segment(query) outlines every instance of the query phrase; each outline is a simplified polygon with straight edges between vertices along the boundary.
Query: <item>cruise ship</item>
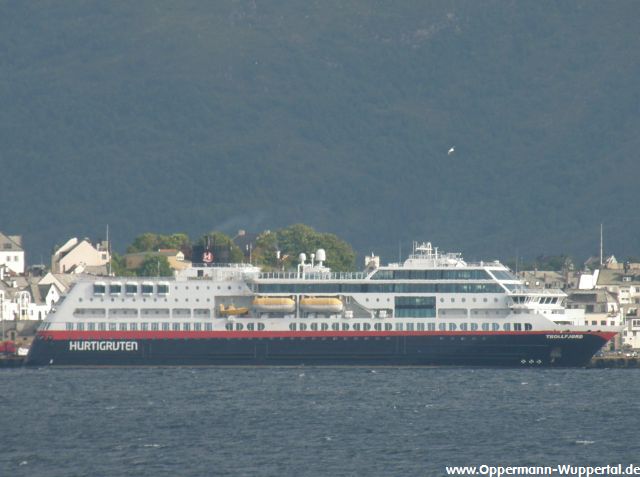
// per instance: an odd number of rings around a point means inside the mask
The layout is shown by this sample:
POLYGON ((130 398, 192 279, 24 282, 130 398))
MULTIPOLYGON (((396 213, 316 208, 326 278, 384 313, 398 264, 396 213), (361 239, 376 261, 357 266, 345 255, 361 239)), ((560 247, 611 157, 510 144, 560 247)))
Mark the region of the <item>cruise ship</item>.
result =
POLYGON ((413 366, 432 365, 535 367, 587 365, 593 355, 621 330, 616 328, 566 324, 564 302, 567 296, 560 290, 529 290, 507 267, 496 261, 469 263, 458 253, 441 253, 429 243, 414 244, 412 253, 404 262, 380 266, 378 257, 368 257, 364 272, 333 272, 324 265, 326 254, 321 248, 308 258, 301 253, 298 268, 289 272, 264 271, 249 264, 200 264, 168 278, 96 277, 80 279, 42 323, 27 358, 27 364, 40 366, 189 365, 310 365, 413 366))

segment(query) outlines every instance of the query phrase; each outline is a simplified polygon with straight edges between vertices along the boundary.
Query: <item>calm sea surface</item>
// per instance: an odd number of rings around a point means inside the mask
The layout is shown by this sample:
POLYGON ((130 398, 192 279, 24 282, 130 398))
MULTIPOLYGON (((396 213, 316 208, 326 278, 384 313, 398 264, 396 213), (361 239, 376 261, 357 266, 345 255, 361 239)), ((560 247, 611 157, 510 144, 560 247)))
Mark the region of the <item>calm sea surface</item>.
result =
POLYGON ((524 370, 437 368, 115 368, 107 369, 36 369, 0 370, 0 476, 197 476, 220 475, 294 476, 444 476, 444 465, 546 465, 565 464, 596 465, 640 463, 640 370, 524 370))

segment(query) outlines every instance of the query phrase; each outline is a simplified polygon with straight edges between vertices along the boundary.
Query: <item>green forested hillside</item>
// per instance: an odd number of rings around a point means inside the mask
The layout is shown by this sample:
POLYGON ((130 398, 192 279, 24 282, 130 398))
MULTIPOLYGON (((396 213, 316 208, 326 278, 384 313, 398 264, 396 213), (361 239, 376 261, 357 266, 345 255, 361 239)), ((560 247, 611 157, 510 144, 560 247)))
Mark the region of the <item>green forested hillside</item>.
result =
POLYGON ((410 1, 398 2, 330 1, 314 2, 196 1, 176 2, 143 0, 135 2, 1 2, 0 29, 0 231, 23 235, 31 263, 72 235, 102 237, 107 223, 117 249, 144 232, 183 232, 195 237, 213 229, 233 233, 239 228, 255 232, 301 222, 348 240, 361 255, 374 251, 391 260, 414 239, 429 239, 445 249, 463 249, 469 257, 483 258, 565 253, 585 256, 598 250, 599 224, 604 222, 607 251, 623 257, 640 251, 639 189, 640 165, 640 37, 637 33, 640 3, 631 1, 605 2, 410 1))

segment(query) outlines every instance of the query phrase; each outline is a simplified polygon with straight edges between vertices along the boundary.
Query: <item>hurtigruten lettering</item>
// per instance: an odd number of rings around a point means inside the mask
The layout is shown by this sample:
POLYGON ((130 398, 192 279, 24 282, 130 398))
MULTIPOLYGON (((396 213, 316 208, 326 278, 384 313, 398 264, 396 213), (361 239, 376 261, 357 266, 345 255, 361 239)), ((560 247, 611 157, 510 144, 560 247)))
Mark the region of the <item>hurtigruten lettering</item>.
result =
POLYGON ((69 351, 138 351, 138 341, 69 341, 69 351))

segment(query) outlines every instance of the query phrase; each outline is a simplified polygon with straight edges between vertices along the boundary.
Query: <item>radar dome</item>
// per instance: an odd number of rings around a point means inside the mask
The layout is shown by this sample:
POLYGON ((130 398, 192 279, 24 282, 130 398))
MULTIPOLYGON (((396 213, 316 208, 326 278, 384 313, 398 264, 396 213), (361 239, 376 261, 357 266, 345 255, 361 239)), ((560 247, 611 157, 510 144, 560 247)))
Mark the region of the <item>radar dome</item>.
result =
POLYGON ((318 249, 316 253, 316 259, 321 262, 326 261, 326 253, 324 249, 318 249))

